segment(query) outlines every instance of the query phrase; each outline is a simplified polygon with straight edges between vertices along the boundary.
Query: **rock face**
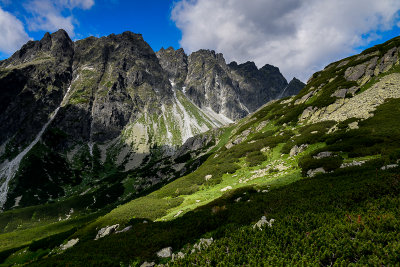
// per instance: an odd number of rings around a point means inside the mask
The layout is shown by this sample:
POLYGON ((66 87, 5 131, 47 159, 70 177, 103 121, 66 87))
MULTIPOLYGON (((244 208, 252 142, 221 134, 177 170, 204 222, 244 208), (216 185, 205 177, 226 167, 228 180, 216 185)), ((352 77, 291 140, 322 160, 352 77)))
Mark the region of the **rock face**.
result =
POLYGON ((248 62, 241 64, 234 62, 227 64, 222 54, 217 53, 209 50, 200 50, 187 56, 182 49, 175 50, 171 47, 157 52, 161 65, 168 73, 170 78, 185 94, 192 101, 201 108, 224 116, 232 120, 237 120, 256 110, 269 101, 274 99, 296 94, 304 87, 304 84, 295 78, 288 84, 286 80, 280 72, 278 68, 267 64, 259 70, 254 62, 248 62))
POLYGON ((139 114, 144 113, 152 114, 157 112, 163 103, 167 104, 172 101, 173 94, 167 76, 160 66, 156 56, 150 47, 140 35, 129 32, 125 32, 119 35, 112 35, 101 38, 88 38, 76 42, 73 66, 74 78, 71 84, 72 92, 69 101, 71 103, 57 120, 59 127, 68 134, 80 137, 85 141, 104 142, 117 137, 128 123, 137 120, 139 114))
MULTIPOLYGON (((170 155, 190 137, 213 128, 222 126, 225 122, 204 113, 187 98, 181 91, 176 91, 174 85, 169 81, 171 75, 162 68, 156 54, 140 35, 129 32, 100 38, 90 37, 73 43, 64 30, 51 34, 47 34, 39 41, 30 41, 8 59, 0 62, 0 148, 0 167, 10 161, 31 143, 49 119, 50 115, 59 107, 57 115, 41 137, 42 142, 33 147, 35 158, 30 160, 23 172, 19 172, 10 184, 10 190, 5 189, 12 198, 22 195, 21 206, 46 202, 49 198, 57 198, 63 194, 62 186, 73 183, 74 177, 71 168, 77 161, 82 162, 82 155, 88 152, 90 158, 98 158, 103 164, 109 157, 108 151, 114 151, 111 160, 116 165, 123 165, 126 170, 137 168, 153 150, 162 155, 170 155), (31 191, 26 198, 26 188, 31 191)), ((0 186, 6 178, 0 177, 0 186)), ((10 203, 6 203, 6 208, 14 206, 10 203)), ((93 165, 85 159, 87 164, 93 165)), ((84 171, 81 165, 80 171, 84 171)))
POLYGON ((188 69, 188 58, 183 49, 174 50, 171 46, 167 49, 161 48, 156 54, 163 69, 168 73, 168 77, 178 86, 183 87, 187 75, 188 69))
POLYGON ((253 112, 269 101, 279 97, 287 86, 287 82, 277 67, 267 64, 260 69, 259 70, 253 62, 248 62, 238 65, 235 61, 229 64, 232 74, 233 80, 236 81, 240 89, 239 92, 240 101, 245 105, 249 112, 253 112))
POLYGON ((296 78, 293 78, 285 88, 282 92, 279 98, 284 98, 286 97, 295 95, 299 93, 305 86, 305 84, 296 78))
POLYGON ((74 44, 63 29, 51 34, 46 34, 41 41, 30 41, 8 59, 0 62, 0 86, 1 90, 0 99, 0 145, 11 139, 13 144, 24 145, 32 139, 39 131, 46 121, 52 111, 57 107, 68 87, 72 76, 72 64, 74 52, 74 44))
POLYGON ((246 113, 246 107, 241 105, 238 95, 235 91, 238 92, 237 88, 233 86, 228 74, 228 68, 222 54, 217 54, 213 51, 205 50, 201 50, 191 54, 189 57, 188 75, 185 82, 186 88, 186 93, 193 102, 201 108, 208 108, 216 113, 221 114, 233 120, 243 117, 246 113))
MULTIPOLYGON (((161 49, 156 54, 140 35, 130 32, 98 38, 92 37, 73 42, 62 29, 52 34, 46 33, 40 41, 30 41, 8 59, 0 61, 0 170, 26 148, 32 146, 20 162, 24 169, 18 172, 19 165, 15 167, 13 178, 8 180, 0 171, 0 186, 5 185, 0 191, 8 194, 5 209, 13 207, 17 196, 21 200, 18 204, 22 206, 41 204, 64 195, 65 186, 78 185, 84 174, 97 171, 94 166, 102 167, 106 161, 127 171, 141 167, 155 157, 161 158, 175 155, 175 159, 182 156, 190 156, 210 141, 210 135, 190 138, 213 128, 222 126, 243 117, 271 99, 276 98, 288 84, 277 68, 267 65, 259 69, 252 63, 239 64, 234 63, 227 65, 222 55, 208 50, 201 50, 188 56, 182 49, 161 49), (56 114, 40 136, 40 140, 33 144, 34 139, 47 123, 52 114, 56 114)), ((148 179, 152 186, 164 179, 170 179, 172 174, 154 171, 148 179)), ((186 167, 174 166, 175 171, 184 171, 186 167)), ((137 183, 142 183, 143 179, 139 176, 137 183)))

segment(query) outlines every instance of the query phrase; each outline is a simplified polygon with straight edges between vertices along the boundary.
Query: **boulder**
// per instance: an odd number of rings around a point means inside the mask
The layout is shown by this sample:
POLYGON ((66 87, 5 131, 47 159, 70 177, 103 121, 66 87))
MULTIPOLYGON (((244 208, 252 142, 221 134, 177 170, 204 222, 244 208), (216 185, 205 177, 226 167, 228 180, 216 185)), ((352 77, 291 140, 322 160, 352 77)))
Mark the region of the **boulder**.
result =
POLYGON ((290 151, 289 155, 291 156, 295 156, 302 152, 306 149, 308 145, 307 144, 303 144, 299 146, 295 145, 290 151))
POLYGON ((232 188, 232 186, 228 186, 226 187, 221 189, 221 190, 219 191, 224 192, 228 190, 231 190, 232 188))
POLYGON ((353 122, 348 124, 349 129, 358 129, 359 128, 358 123, 357 121, 353 122))
POLYGON ((167 258, 172 256, 172 247, 168 247, 164 248, 157 252, 157 256, 161 258, 167 258))
POLYGON ((338 89, 338 90, 334 92, 331 96, 332 97, 345 98, 346 95, 348 91, 348 89, 338 89))
POLYGON ((178 217, 179 215, 183 213, 183 211, 181 210, 177 212, 174 216, 174 217, 178 217))
POLYGON ((374 74, 377 75, 380 73, 388 71, 397 61, 398 59, 398 51, 397 47, 394 47, 387 52, 380 61, 380 62, 376 67, 374 71, 374 74))
POLYGON ((355 161, 347 163, 342 163, 340 167, 341 168, 351 167, 355 166, 359 166, 363 165, 366 161, 355 161))
POLYGON ((214 241, 212 237, 207 239, 205 238, 201 238, 198 244, 197 242, 193 247, 194 250, 198 250, 199 251, 205 248, 206 248, 211 245, 213 241, 214 241))
POLYGON ((362 77, 365 73, 367 67, 367 63, 363 63, 352 67, 347 68, 344 75, 347 80, 352 81, 356 81, 362 77))
POLYGON ((352 87, 348 89, 347 88, 347 93, 352 94, 354 96, 356 92, 361 88, 354 86, 352 87))
POLYGON ((300 116, 300 121, 307 119, 312 116, 315 112, 316 110, 317 112, 317 107, 314 107, 310 106, 306 108, 300 116))
POLYGON ((270 147, 265 147, 261 149, 260 152, 266 153, 266 152, 270 151, 270 147))
POLYGON ((310 177, 314 177, 316 174, 321 173, 326 173, 326 172, 323 167, 318 167, 320 168, 312 169, 308 170, 307 172, 307 176, 310 177))
POLYGON ((332 152, 328 151, 324 151, 317 154, 318 155, 313 156, 313 158, 318 159, 327 158, 325 157, 330 157, 334 154, 332 152))
POLYGON ((77 244, 79 242, 79 238, 75 239, 73 239, 69 240, 66 244, 62 244, 60 247, 61 250, 65 250, 70 248, 77 244))
POLYGON ((128 226, 123 229, 119 231, 114 232, 116 233, 121 233, 126 232, 132 229, 132 226, 128 226))
POLYGON ((116 224, 111 226, 107 226, 105 227, 100 229, 97 234, 95 240, 97 240, 106 236, 110 234, 114 233, 119 226, 119 224, 116 224))
POLYGON ((253 228, 254 230, 257 226, 257 228, 262 231, 262 228, 266 225, 268 225, 268 227, 272 227, 272 223, 276 220, 273 219, 270 219, 269 222, 266 218, 266 216, 262 216, 260 220, 253 226, 253 228))
POLYGON ((381 167, 381 170, 388 170, 389 169, 398 167, 398 164, 391 164, 381 167))
POLYGON ((295 101, 295 105, 301 104, 305 102, 315 94, 315 91, 312 91, 308 93, 302 97, 302 98, 295 101))

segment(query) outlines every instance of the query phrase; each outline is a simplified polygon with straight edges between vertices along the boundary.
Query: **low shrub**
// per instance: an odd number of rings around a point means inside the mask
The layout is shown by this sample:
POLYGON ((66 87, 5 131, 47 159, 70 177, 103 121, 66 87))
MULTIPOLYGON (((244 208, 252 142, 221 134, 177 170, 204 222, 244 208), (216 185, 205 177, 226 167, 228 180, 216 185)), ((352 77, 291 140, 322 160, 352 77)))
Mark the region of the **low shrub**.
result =
POLYGON ((69 230, 58 234, 57 234, 32 242, 29 246, 29 250, 33 252, 38 250, 41 249, 45 250, 47 249, 51 249, 63 243, 63 241, 76 232, 77 228, 73 228, 69 230))
POLYGON ((332 156, 319 159, 313 157, 309 155, 302 157, 299 161, 299 166, 302 170, 302 176, 306 176, 308 171, 314 169, 321 167, 323 167, 325 171, 329 172, 335 170, 339 168, 343 162, 343 158, 337 155, 332 156))
POLYGON ((248 153, 246 157, 246 161, 247 161, 249 166, 251 167, 256 166, 263 162, 267 160, 267 157, 262 153, 258 150, 256 151, 255 151, 248 153))

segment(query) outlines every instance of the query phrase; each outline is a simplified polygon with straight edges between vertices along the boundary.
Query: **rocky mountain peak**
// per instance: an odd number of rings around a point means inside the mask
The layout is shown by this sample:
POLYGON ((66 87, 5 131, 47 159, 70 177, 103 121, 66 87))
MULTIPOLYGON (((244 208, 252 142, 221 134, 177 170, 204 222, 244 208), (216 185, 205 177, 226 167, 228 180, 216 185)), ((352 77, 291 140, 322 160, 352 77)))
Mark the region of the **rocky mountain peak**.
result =
POLYGON ((197 51, 192 53, 189 57, 190 58, 202 58, 205 60, 214 60, 220 64, 221 66, 226 65, 226 63, 224 57, 222 53, 217 53, 213 50, 205 49, 201 49, 197 51))
POLYGON ((238 64, 238 63, 234 61, 228 64, 230 67, 235 69, 240 68, 243 70, 250 71, 258 71, 258 69, 255 63, 251 61, 248 61, 244 63, 240 64, 238 64))
MULTIPOLYGON (((225 116, 233 120, 241 118, 254 111, 267 102, 273 99, 279 98, 288 84, 285 78, 280 72, 278 68, 268 64, 259 69, 254 62, 250 61, 240 64, 234 61, 227 64, 222 53, 217 53, 213 50, 201 49, 187 56, 182 49, 175 50, 171 47, 166 49, 162 48, 157 52, 157 56, 163 69, 168 73, 169 79, 175 83, 178 87, 182 88, 186 95, 197 105, 202 108, 210 109, 214 112, 225 116)), ((295 93, 294 89, 285 92, 288 93, 295 93)))
POLYGON ((294 95, 298 94, 305 86, 305 84, 301 81, 295 77, 294 77, 285 88, 282 92, 279 98, 283 98, 294 95))
POLYGON ((180 87, 184 86, 185 79, 186 79, 188 64, 188 58, 183 49, 181 48, 176 50, 172 47, 166 48, 168 49, 161 48, 156 54, 162 67, 168 74, 169 79, 171 80, 180 87))
POLYGON ((1 65, 4 66, 15 66, 21 64, 28 63, 41 62, 47 60, 55 60, 58 62, 66 61, 70 61, 74 53, 74 44, 68 35, 64 30, 59 30, 56 32, 51 34, 47 32, 40 41, 28 41, 21 49, 16 52, 8 59, 3 61, 1 65))
POLYGON ((73 56, 74 52, 74 44, 72 40, 70 38, 66 31, 65 31, 61 29, 56 32, 50 35, 51 37, 51 54, 57 58, 69 57, 70 58, 73 56))
MULTIPOLYGON (((265 64, 264 66, 260 68, 260 72, 261 71, 266 74, 268 75, 269 74, 281 74, 279 68, 275 66, 269 64, 265 64)), ((282 76, 283 78, 283 75, 282 76)))

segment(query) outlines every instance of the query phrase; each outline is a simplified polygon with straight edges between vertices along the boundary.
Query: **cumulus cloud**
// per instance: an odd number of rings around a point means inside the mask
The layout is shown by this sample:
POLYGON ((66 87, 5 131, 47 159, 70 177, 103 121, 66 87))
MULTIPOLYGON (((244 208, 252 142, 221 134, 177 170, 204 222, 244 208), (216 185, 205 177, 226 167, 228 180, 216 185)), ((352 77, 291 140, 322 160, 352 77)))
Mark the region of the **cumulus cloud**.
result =
POLYGON ((207 48, 222 52, 228 61, 233 60, 240 62, 252 60, 260 67, 267 63, 278 66, 286 77, 290 78, 294 76, 306 81, 310 75, 332 61, 356 52, 357 48, 379 38, 379 33, 390 29, 397 25, 400 6, 400 0, 329 0, 325 1, 315 0, 251 0, 247 1, 237 0, 216 1, 212 0, 181 0, 174 5, 171 17, 182 32, 181 46, 188 52, 192 52, 202 48, 207 48))
POLYGON ((86 10, 91 8, 94 4, 94 0, 29 0, 25 5, 26 10, 32 14, 32 17, 28 19, 29 30, 35 31, 39 30, 50 31, 55 31, 61 28, 66 30, 72 38, 75 34, 75 26, 78 22, 72 14, 72 10, 76 8, 82 9, 86 10), (66 10, 70 10, 69 15, 64 15, 66 10))
POLYGON ((16 17, 0 8, 0 51, 8 54, 13 52, 22 45, 30 39, 28 35, 25 31, 22 22, 16 18, 16 17))

